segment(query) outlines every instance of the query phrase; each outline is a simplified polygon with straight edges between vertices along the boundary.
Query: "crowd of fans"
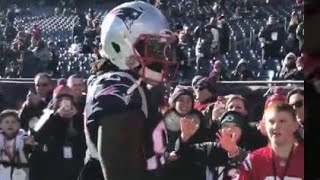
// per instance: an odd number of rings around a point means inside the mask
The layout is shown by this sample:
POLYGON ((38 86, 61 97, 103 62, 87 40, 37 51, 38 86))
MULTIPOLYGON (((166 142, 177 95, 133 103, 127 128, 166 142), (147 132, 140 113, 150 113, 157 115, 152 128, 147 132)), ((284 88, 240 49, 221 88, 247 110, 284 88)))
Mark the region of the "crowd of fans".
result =
MULTIPOLYGON (((262 117, 248 118, 254 106, 249 107, 247 99, 239 94, 218 95, 216 91, 218 85, 216 81, 233 80, 240 81, 261 79, 266 80, 276 79, 283 80, 303 80, 303 45, 304 41, 303 14, 300 2, 271 0, 266 2, 244 0, 170 1, 158 0, 153 2, 168 18, 177 37, 177 57, 180 63, 178 81, 192 81, 191 86, 177 85, 169 96, 168 101, 162 107, 168 142, 166 149, 166 179, 205 180, 234 178, 239 164, 229 162, 221 156, 221 150, 203 142, 214 142, 219 136, 215 134, 222 130, 235 134, 236 144, 246 151, 253 151, 267 145, 270 140, 262 117), (182 118, 193 118, 192 122, 182 118)), ((0 104, 0 168, 0 179, 10 177, 34 180, 76 180, 85 161, 86 149, 83 120, 83 110, 85 105, 86 91, 85 79, 102 65, 96 63, 101 57, 99 53, 100 43, 100 26, 104 11, 89 8, 86 13, 79 7, 60 4, 50 13, 39 16, 33 14, 20 16, 14 6, 8 9, 0 30, 0 78, 34 78, 34 87, 28 92, 25 102, 16 110, 7 109, 5 105, 0 104), (58 29, 52 30, 53 26, 47 22, 58 23, 64 31, 58 29), (56 85, 52 78, 60 78, 56 85), (42 26, 47 23, 50 28, 42 26)), ((304 103, 304 89, 294 88, 287 93, 278 88, 274 90, 265 103, 264 111, 286 112, 286 117, 299 124, 298 130, 293 133, 296 142, 303 145, 304 103)), ((282 128, 283 132, 291 133, 290 129, 282 128)))
MULTIPOLYGON (((303 72, 303 44, 304 40, 303 21, 303 8, 290 0, 276 2, 270 1, 269 4, 259 1, 236 0, 228 1, 158 1, 153 3, 166 14, 177 37, 177 58, 180 62, 179 80, 190 80, 196 75, 207 76, 211 73, 217 74, 222 80, 245 80, 288 79, 302 80, 301 72, 303 72)), ((60 3, 56 8, 43 8, 45 12, 39 15, 31 10, 18 9, 15 5, 8 9, 1 29, 1 47, 0 76, 4 78, 11 77, 32 77, 38 72, 49 72, 54 78, 65 77, 75 73, 80 73, 85 77, 90 76, 90 64, 99 58, 100 41, 99 37, 101 21, 106 9, 98 8, 85 9, 71 4, 60 3), (21 13, 25 11, 30 13, 21 13)))

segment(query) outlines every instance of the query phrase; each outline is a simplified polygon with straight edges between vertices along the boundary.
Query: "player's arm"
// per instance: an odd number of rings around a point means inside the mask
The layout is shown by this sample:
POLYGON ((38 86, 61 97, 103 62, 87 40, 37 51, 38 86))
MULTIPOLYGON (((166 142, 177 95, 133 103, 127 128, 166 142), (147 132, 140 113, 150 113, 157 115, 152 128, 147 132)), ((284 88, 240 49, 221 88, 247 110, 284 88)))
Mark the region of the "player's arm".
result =
POLYGON ((143 123, 146 118, 138 101, 136 105, 129 104, 129 99, 126 93, 131 84, 125 82, 125 79, 119 80, 117 76, 112 79, 104 80, 95 88, 95 92, 93 94, 92 112, 88 119, 92 119, 98 122, 99 125, 97 139, 98 153, 100 162, 105 179, 110 180, 118 180, 129 179, 138 180, 143 179, 142 175, 145 168, 144 163, 145 163, 143 154, 142 143, 143 145, 141 130, 143 127, 143 123))
POLYGON ((100 161, 105 179, 112 180, 123 180, 128 179, 135 180, 139 180, 143 179, 142 175, 145 168, 145 163, 143 154, 142 137, 141 131, 145 117, 141 110, 131 110, 123 113, 119 113, 111 115, 105 116, 102 120, 98 132, 98 152, 100 156, 100 161))

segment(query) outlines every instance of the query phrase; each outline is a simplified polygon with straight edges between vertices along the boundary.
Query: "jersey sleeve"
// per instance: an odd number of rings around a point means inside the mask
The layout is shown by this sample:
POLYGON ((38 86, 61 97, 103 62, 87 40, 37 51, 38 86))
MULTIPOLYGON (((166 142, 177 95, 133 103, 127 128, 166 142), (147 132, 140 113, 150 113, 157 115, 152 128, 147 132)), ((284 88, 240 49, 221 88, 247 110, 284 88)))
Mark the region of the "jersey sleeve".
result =
POLYGON ((116 75, 112 75, 105 78, 101 78, 96 80, 92 84, 88 86, 88 92, 87 96, 86 109, 87 123, 100 119, 104 116, 113 114, 122 113, 129 109, 133 110, 135 108, 140 107, 132 104, 142 104, 139 102, 132 102, 133 100, 140 101, 136 98, 135 100, 131 98, 132 94, 127 94, 127 90, 132 86, 133 82, 127 78, 116 75))

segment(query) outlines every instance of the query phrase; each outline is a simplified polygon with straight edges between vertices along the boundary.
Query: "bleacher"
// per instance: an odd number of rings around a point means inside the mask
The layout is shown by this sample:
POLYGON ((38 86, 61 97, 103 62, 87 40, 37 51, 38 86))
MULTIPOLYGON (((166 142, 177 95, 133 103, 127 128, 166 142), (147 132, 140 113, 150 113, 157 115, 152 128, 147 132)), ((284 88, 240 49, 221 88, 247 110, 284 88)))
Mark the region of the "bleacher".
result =
MULTIPOLYGON (((259 16, 248 15, 241 17, 233 17, 234 12, 230 9, 226 8, 223 12, 228 20, 231 35, 230 38, 230 51, 226 54, 225 59, 228 70, 233 70, 236 66, 239 59, 244 58, 249 62, 249 66, 255 75, 264 74, 268 72, 261 72, 261 47, 257 40, 257 35, 262 26, 266 24, 266 21, 269 15, 276 15, 285 29, 287 22, 293 8, 288 4, 283 5, 281 4, 276 7, 262 6, 255 6, 253 10, 258 12, 259 16)), ((89 66, 93 59, 91 55, 83 54, 76 56, 70 55, 67 51, 72 42, 72 30, 73 24, 77 19, 77 15, 54 16, 54 7, 34 7, 30 9, 31 15, 27 16, 17 17, 15 22, 15 26, 21 26, 30 29, 34 24, 38 24, 42 31, 42 37, 47 42, 52 40, 57 47, 59 55, 59 65, 58 69, 62 77, 65 77, 74 72, 79 72, 86 77, 88 77, 90 68, 89 66)), ((172 17, 170 20, 176 24, 180 22, 187 24, 192 28, 198 25, 200 22, 199 18, 182 16, 178 17, 172 17)), ((95 15, 99 20, 112 6, 106 4, 94 7, 95 15)), ((212 6, 206 6, 202 8, 196 8, 199 14, 204 13, 209 14, 213 14, 213 10, 212 6)))

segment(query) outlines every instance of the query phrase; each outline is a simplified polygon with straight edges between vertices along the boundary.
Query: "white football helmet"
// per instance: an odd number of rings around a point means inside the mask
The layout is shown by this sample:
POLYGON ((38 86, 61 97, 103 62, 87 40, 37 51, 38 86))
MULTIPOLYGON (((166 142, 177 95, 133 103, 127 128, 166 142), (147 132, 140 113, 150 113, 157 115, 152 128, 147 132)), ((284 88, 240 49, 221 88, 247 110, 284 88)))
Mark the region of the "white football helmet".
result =
POLYGON ((147 3, 140 1, 135 1, 122 4, 111 10, 103 19, 101 30, 101 38, 102 48, 100 52, 101 56, 108 59, 121 70, 139 70, 139 75, 149 80, 159 82, 167 80, 169 73, 169 69, 172 69, 172 66, 176 67, 175 51, 176 39, 173 34, 169 29, 169 24, 165 16, 155 7, 147 3))

